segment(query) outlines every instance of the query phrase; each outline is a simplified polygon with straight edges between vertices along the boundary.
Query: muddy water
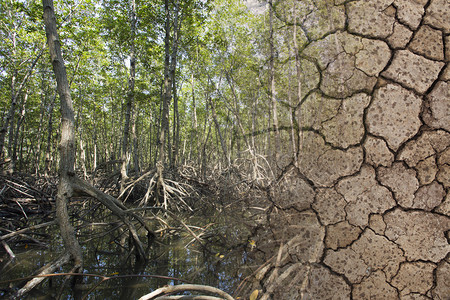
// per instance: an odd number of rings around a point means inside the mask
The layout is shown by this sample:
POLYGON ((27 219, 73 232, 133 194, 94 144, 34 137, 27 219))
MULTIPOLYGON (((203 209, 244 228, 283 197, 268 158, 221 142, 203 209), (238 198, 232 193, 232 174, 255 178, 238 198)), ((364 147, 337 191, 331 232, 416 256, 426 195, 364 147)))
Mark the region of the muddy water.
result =
MULTIPOLYGON (((256 264, 252 262, 248 238, 248 229, 235 220, 231 220, 222 216, 216 216, 208 220, 200 218, 186 222, 200 227, 208 224, 212 224, 205 235, 206 249, 202 247, 189 235, 181 231, 170 234, 163 234, 149 247, 148 252, 149 261, 145 263, 135 261, 134 256, 126 251, 119 245, 120 233, 116 231, 109 235, 91 240, 87 237, 105 230, 109 226, 97 226, 79 231, 82 244, 85 263, 85 273, 107 276, 111 278, 102 282, 100 277, 83 276, 83 284, 77 285, 75 289, 70 288, 70 284, 63 285, 63 276, 54 277, 33 290, 25 299, 56 299, 58 295, 62 295, 61 299, 80 299, 87 295, 87 299, 136 299, 164 285, 179 284, 185 282, 214 286, 232 294, 242 280, 256 268, 251 266, 256 264), (156 278, 152 275, 165 276, 171 278, 156 278)), ((8 262, 7 255, 3 255, 3 260, 0 264, 0 281, 29 276, 33 271, 49 262, 63 250, 55 227, 49 235, 55 237, 54 241, 48 241, 49 248, 45 249, 24 245, 21 251, 16 249, 15 253, 17 257, 14 262, 8 262)), ((56 273, 69 271, 68 265, 56 273)), ((5 292, 0 290, 0 298, 5 297, 5 292)), ((0 284, 0 288, 5 288, 8 284, 0 284)))

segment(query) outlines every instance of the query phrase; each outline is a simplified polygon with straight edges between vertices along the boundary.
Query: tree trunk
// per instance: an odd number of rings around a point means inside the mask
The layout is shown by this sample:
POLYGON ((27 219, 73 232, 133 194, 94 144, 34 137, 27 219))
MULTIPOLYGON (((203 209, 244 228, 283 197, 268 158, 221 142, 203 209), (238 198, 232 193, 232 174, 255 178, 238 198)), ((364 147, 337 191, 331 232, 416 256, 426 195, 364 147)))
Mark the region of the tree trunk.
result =
POLYGON ((62 236, 65 248, 69 251, 74 261, 76 269, 82 269, 82 255, 81 248, 75 236, 73 228, 69 222, 69 217, 67 209, 67 204, 74 191, 78 194, 86 194, 95 198, 116 214, 128 228, 137 251, 137 258, 146 260, 145 252, 142 244, 139 239, 136 228, 127 216, 130 215, 143 225, 148 232, 154 237, 154 234, 143 220, 139 216, 127 211, 125 206, 118 200, 98 190, 83 180, 76 177, 74 172, 75 154, 75 124, 73 107, 67 77, 66 71, 61 53, 60 43, 56 28, 56 20, 52 0, 43 0, 44 20, 51 59, 57 83, 57 87, 61 102, 61 128, 60 159, 59 174, 60 180, 56 200, 56 213, 62 236))
POLYGON ((51 101, 48 115, 47 136, 47 144, 45 157, 44 172, 44 176, 48 176, 50 171, 52 159, 52 152, 51 154, 52 149, 52 145, 53 125, 53 112, 56 99, 56 95, 54 95, 52 100, 51 101))
POLYGON ((74 261, 75 268, 81 271, 82 267, 82 253, 81 248, 74 234, 74 230, 69 221, 69 217, 67 209, 68 200, 71 196, 73 191, 71 181, 75 174, 74 170, 75 154, 75 146, 74 113, 66 71, 62 57, 59 38, 56 25, 56 19, 54 11, 53 0, 43 0, 44 21, 47 39, 51 60, 57 83, 57 88, 61 104, 61 139, 59 148, 60 154, 59 174, 60 180, 57 193, 56 202, 56 213, 65 248, 69 251, 74 261))
POLYGON ((14 117, 15 111, 17 104, 17 100, 21 93, 25 85, 29 79, 37 63, 43 52, 43 50, 41 50, 32 63, 25 76, 16 91, 15 89, 15 78, 13 77, 11 96, 11 105, 5 120, 4 120, 2 128, 0 130, 0 157, 2 156, 5 140, 6 134, 8 131, 11 121, 14 117))
POLYGON ((208 99, 211 105, 212 117, 215 124, 216 130, 219 137, 221 147, 228 167, 231 165, 230 157, 228 154, 226 143, 225 143, 220 129, 220 125, 217 119, 214 102, 212 100, 210 96, 208 99))
POLYGON ((159 147, 158 172, 159 175, 162 179, 162 172, 164 167, 166 155, 165 151, 166 139, 168 138, 169 128, 169 106, 171 98, 171 88, 172 86, 170 70, 171 65, 170 62, 170 15, 169 0, 165 0, 165 55, 164 74, 164 78, 162 94, 162 108, 161 121, 159 141, 159 147))
POLYGON ((38 143, 36 154, 34 157, 34 171, 35 175, 40 174, 41 168, 41 161, 42 151, 44 144, 44 132, 43 134, 44 128, 45 110, 47 103, 47 99, 48 91, 47 86, 45 83, 45 71, 44 73, 45 68, 43 62, 40 70, 42 75, 41 88, 41 94, 40 101, 41 99, 40 108, 40 112, 39 125, 37 137, 38 143))
POLYGON ((278 149, 280 149, 280 137, 278 127, 278 122, 277 103, 275 95, 275 76, 274 63, 275 57, 274 44, 274 40, 273 33, 274 35, 273 24, 273 9, 272 4, 273 6, 272 0, 269 0, 269 43, 270 51, 269 70, 270 74, 269 75, 269 93, 271 98, 273 123, 272 125, 274 132, 275 136, 274 143, 274 158, 277 159, 278 149))
POLYGON ((123 191, 128 175, 127 169, 129 164, 130 156, 129 138, 130 132, 130 122, 133 108, 133 104, 135 96, 134 90, 135 84, 135 67, 136 63, 135 50, 136 22, 136 9, 135 0, 130 0, 130 30, 131 34, 130 43, 130 76, 128 81, 129 87, 127 98, 125 118, 122 147, 122 155, 121 178, 121 183, 120 190, 123 191))
POLYGON ((12 173, 16 170, 17 156, 18 141, 19 139, 20 129, 25 117, 26 109, 26 105, 28 98, 28 91, 27 89, 24 95, 24 100, 23 100, 20 114, 16 124, 16 130, 15 128, 14 138, 12 138, 12 133, 10 136, 10 140, 12 139, 11 154, 10 171, 12 173))
POLYGON ((132 121, 132 128, 133 148, 133 160, 134 168, 136 175, 136 176, 140 176, 140 171, 139 152, 139 145, 137 135, 137 131, 138 113, 136 110, 133 114, 132 121))
POLYGON ((170 67, 170 75, 172 86, 172 92, 174 104, 174 114, 173 133, 172 152, 171 163, 171 167, 175 166, 177 160, 179 144, 179 123, 178 100, 177 96, 176 73, 177 60, 179 37, 179 32, 181 25, 181 20, 179 20, 179 10, 178 1, 173 5, 175 6, 173 27, 174 29, 172 43, 170 67))
POLYGON ((170 141, 169 132, 169 106, 172 95, 171 94, 172 82, 170 57, 171 59, 170 50, 170 13, 169 0, 165 0, 165 38, 164 40, 165 46, 164 78, 161 97, 162 102, 162 106, 159 141, 159 155, 157 163, 156 162, 157 171, 156 175, 157 179, 156 193, 157 197, 157 203, 162 203, 159 201, 164 200, 163 204, 166 209, 168 204, 163 194, 164 192, 163 172, 166 159, 166 140, 170 141))
POLYGON ((192 102, 192 126, 191 137, 191 141, 189 144, 189 160, 191 157, 192 153, 192 149, 198 149, 198 127, 197 114, 196 110, 197 110, 196 104, 195 93, 194 79, 194 75, 192 72, 191 77, 191 82, 192 102))

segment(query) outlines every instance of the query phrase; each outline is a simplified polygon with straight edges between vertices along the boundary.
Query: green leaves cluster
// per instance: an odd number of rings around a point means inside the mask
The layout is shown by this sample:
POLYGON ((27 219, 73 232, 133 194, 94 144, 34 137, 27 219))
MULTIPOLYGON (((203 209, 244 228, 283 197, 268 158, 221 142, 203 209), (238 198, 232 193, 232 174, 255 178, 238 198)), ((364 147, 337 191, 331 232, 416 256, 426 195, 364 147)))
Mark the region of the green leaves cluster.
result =
MULTIPOLYGON (((265 151, 265 136, 254 135, 254 132, 264 132, 269 127, 270 111, 268 88, 268 68, 267 13, 255 14, 240 0, 169 0, 172 31, 175 9, 179 10, 180 31, 175 77, 179 107, 175 113, 173 105, 175 99, 171 99, 170 131, 171 139, 175 134, 172 124, 176 113, 180 122, 180 164, 188 161, 195 165, 230 161, 241 156, 251 146, 247 136, 257 136, 251 147, 265 151)), ((119 158, 129 77, 129 60, 131 43, 130 0, 63 0, 55 2, 62 46, 76 112, 78 139, 85 142, 82 150, 78 144, 79 158, 83 151, 87 161, 78 160, 78 168, 84 163, 90 171, 103 162, 119 158)), ((136 0, 136 78, 133 117, 136 125, 137 145, 129 145, 139 154, 142 168, 151 167, 156 160, 161 119, 161 94, 164 65, 164 23, 166 18, 163 0, 148 1, 136 0)), ((20 109, 15 109, 13 123, 17 128, 22 154, 21 158, 24 170, 42 172, 48 159, 57 155, 55 143, 59 119, 54 83, 47 53, 43 54, 26 86, 28 99, 25 103, 25 89, 20 95, 18 106, 25 107, 25 121, 18 125, 20 117, 20 109)), ((3 122, 11 103, 11 94, 25 74, 32 60, 41 50, 45 40, 42 19, 41 1, 0 0, 0 34, 3 42, 0 46, 0 100, 3 122)), ((6 158, 10 154, 4 151, 1 157, 6 158)), ((12 141, 13 137, 7 135, 7 140, 12 141)), ((170 43, 174 42, 172 32, 170 43)))

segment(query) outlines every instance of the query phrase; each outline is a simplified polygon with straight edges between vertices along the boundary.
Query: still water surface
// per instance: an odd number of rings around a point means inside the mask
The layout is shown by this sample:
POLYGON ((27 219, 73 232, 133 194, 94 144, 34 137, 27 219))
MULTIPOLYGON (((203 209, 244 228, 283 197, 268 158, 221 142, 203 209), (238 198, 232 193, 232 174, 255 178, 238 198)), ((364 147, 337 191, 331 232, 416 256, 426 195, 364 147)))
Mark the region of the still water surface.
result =
MULTIPOLYGON (((158 238, 149 249, 149 261, 145 263, 134 262, 134 255, 129 255, 117 242, 117 237, 107 236, 93 240, 87 240, 82 245, 83 249, 85 273, 107 276, 112 277, 96 286, 102 279, 97 277, 85 277, 82 285, 78 285, 78 289, 72 290, 67 283, 61 292, 63 277, 56 277, 46 281, 23 299, 56 299, 57 295, 63 293, 61 299, 80 299, 87 295, 87 299, 137 299, 161 286, 183 283, 177 280, 147 277, 143 275, 158 275, 181 279, 186 282, 214 286, 232 294, 242 280, 251 273, 254 268, 248 244, 248 231, 238 222, 225 217, 215 218, 211 233, 215 236, 208 245, 207 250, 199 246, 191 236, 183 233, 176 235, 165 235, 158 238), (124 275, 139 275, 137 276, 122 276, 124 275)), ((0 276, 0 281, 29 276, 32 272, 50 261, 62 252, 62 245, 56 241, 49 242, 50 247, 46 249, 38 249, 30 247, 21 252, 16 252, 17 257, 15 261, 7 266, 3 266, 0 276)), ((66 272, 70 270, 66 267, 57 272, 66 272)), ((0 298, 5 295, 0 290, 0 298)), ((56 236, 56 233, 50 233, 49 236, 56 236)))

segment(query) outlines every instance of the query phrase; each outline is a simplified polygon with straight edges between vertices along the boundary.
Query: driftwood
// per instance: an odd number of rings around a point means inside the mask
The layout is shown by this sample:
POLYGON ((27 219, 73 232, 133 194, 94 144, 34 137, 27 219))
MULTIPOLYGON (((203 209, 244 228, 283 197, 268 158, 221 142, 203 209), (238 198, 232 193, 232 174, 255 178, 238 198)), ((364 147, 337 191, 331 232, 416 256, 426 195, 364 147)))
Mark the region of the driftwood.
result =
POLYGON ((222 300, 225 298, 221 298, 213 296, 195 295, 178 295, 176 296, 162 296, 155 299, 158 300, 222 300))
POLYGON ((166 286, 158 289, 146 295, 142 296, 139 300, 149 300, 154 299, 158 300, 167 299, 196 299, 215 300, 217 299, 234 300, 234 298, 225 292, 219 289, 210 286, 190 284, 183 284, 185 285, 166 286), (176 298, 167 298, 168 296, 163 295, 168 294, 186 292, 186 291, 193 292, 191 291, 198 292, 209 293, 217 295, 218 297, 206 296, 202 295, 196 296, 189 296, 192 298, 182 298, 186 296, 175 296, 176 298), (201 298, 194 298, 196 297, 203 297, 201 298))

